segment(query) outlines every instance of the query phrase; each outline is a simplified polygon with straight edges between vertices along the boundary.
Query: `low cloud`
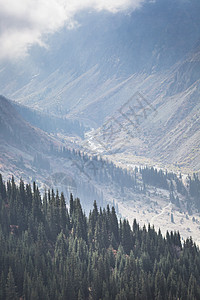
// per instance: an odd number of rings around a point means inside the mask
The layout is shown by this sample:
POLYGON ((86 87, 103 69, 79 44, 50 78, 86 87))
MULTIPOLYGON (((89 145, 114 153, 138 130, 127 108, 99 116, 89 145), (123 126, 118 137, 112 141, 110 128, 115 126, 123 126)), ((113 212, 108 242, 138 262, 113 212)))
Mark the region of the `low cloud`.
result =
POLYGON ((0 60, 7 59, 14 60, 27 55, 29 49, 32 45, 37 44, 41 46, 46 46, 44 41, 46 35, 54 33, 64 26, 68 26, 70 28, 76 27, 75 14, 82 10, 91 9, 98 11, 106 10, 112 13, 116 13, 120 11, 134 10, 139 7, 146 0, 16 0, 0 0, 0 43, 1 47, 0 52, 0 60))

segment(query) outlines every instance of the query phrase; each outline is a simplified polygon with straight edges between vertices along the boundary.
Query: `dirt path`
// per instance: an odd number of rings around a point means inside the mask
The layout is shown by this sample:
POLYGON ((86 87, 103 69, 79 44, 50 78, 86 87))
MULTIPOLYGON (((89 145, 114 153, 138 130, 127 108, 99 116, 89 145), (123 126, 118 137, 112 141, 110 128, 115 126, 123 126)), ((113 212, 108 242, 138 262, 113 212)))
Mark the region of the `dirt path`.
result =
POLYGON ((163 208, 161 212, 157 215, 155 215, 151 218, 150 223, 151 224, 153 225, 154 224, 154 220, 157 218, 158 218, 163 215, 168 208, 171 209, 172 208, 172 204, 171 201, 168 205, 163 208))

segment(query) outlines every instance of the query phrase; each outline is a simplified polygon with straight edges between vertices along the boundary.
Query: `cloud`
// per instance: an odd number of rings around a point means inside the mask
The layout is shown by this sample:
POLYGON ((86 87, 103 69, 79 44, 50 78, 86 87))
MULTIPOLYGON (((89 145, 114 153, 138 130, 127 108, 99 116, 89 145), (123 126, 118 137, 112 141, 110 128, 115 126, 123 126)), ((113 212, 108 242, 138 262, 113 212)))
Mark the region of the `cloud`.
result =
POLYGON ((49 34, 51 34, 57 31, 64 26, 71 28, 76 25, 75 16, 80 10, 92 9, 98 11, 106 10, 113 13, 116 13, 120 11, 133 10, 139 7, 145 0, 0 0, 0 60, 5 59, 17 59, 26 55, 27 55, 29 49, 32 45, 37 44, 41 46, 45 46, 44 38, 49 34))

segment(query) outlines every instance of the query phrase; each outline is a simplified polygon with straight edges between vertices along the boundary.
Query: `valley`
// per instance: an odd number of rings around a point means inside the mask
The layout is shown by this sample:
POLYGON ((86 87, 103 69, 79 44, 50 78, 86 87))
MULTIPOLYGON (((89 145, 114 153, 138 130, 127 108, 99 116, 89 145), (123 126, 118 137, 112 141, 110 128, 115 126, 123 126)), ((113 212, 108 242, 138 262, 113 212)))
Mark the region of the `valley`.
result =
MULTIPOLYGON (((164 169, 163 165, 147 158, 139 157, 135 155, 108 152, 103 146, 99 148, 99 144, 94 137, 93 131, 85 135, 86 139, 81 142, 81 137, 74 140, 73 136, 65 139, 65 135, 49 134, 39 129, 32 127, 22 119, 9 101, 2 97, 1 102, 8 110, 6 115, 10 115, 9 119, 16 120, 9 124, 9 132, 17 131, 21 132, 21 139, 31 132, 31 138, 28 146, 24 147, 23 142, 8 140, 5 144, 5 137, 1 137, 1 156, 0 171, 4 178, 11 179, 13 173, 18 183, 22 177, 25 183, 35 182, 39 187, 42 195, 46 190, 53 188, 65 194, 67 208, 69 205, 69 198, 70 192, 76 197, 81 197, 84 210, 88 214, 91 208, 93 201, 96 200, 98 205, 105 207, 109 204, 115 207, 119 218, 127 218, 132 225, 134 219, 136 218, 142 228, 143 225, 154 224, 156 231, 160 228, 162 232, 179 230, 184 240, 192 235, 197 244, 200 244, 199 236, 200 228, 200 215, 193 203, 188 214, 187 202, 188 203, 187 197, 178 192, 174 182, 174 197, 178 196, 180 201, 179 207, 176 203, 171 203, 169 188, 163 189, 145 183, 145 191, 144 188, 144 182, 139 171, 140 166, 150 166, 154 165, 157 169, 170 172, 175 172, 175 167, 171 169, 167 167, 164 169), (41 147, 44 142, 45 147, 41 147), (23 132, 20 130, 23 126, 23 132)), ((6 128, 5 117, 2 109, 1 114, 1 125, 5 124, 2 128, 6 128)), ((181 169, 179 168, 176 173, 180 174, 181 169)), ((183 174, 184 181, 188 176, 183 174)), ((0 134, 4 133, 1 129, 0 134)))
POLYGON ((74 197, 80 197, 84 209, 88 214, 94 199, 100 205, 105 207, 109 203, 114 203, 118 208, 118 217, 130 219, 131 224, 135 217, 141 225, 151 223, 164 232, 172 230, 179 230, 184 238, 192 236, 199 245, 199 214, 189 194, 187 178, 200 173, 200 36, 199 3, 195 1, 176 1, 176 6, 172 0, 146 1, 141 8, 129 13, 109 13, 104 11, 89 13, 85 11, 76 15, 78 26, 70 30, 65 28, 48 37, 48 47, 31 46, 28 55, 16 62, 9 61, 0 63, 0 108, 0 172, 7 181, 14 175, 17 182, 22 178, 27 183, 36 181, 42 194, 47 189, 53 188, 65 193, 66 202, 69 206, 69 193, 73 193, 74 197), (183 196, 178 192, 174 183, 174 192, 181 202, 180 207, 170 201, 170 189, 160 189, 150 184, 144 187, 140 172, 135 175, 139 178, 138 189, 134 186, 135 166, 139 169, 146 166, 181 175, 188 194, 183 196), (126 186, 126 179, 133 181, 126 186), (172 214, 174 222, 170 219, 172 214))
POLYGON ((0 300, 67 300, 133 300, 200 300, 200 17, 200 0, 62 0, 24 1, 0 0, 0 209, 0 300))

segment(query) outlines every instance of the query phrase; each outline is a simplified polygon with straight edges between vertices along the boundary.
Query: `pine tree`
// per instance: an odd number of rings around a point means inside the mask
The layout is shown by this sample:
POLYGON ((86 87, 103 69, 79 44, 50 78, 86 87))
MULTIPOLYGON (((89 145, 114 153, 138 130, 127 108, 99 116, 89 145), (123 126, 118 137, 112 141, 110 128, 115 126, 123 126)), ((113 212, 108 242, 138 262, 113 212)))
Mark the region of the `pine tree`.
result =
POLYGON ((18 298, 17 296, 15 283, 12 270, 13 269, 9 268, 8 277, 7 276, 6 292, 6 300, 17 300, 18 298))

